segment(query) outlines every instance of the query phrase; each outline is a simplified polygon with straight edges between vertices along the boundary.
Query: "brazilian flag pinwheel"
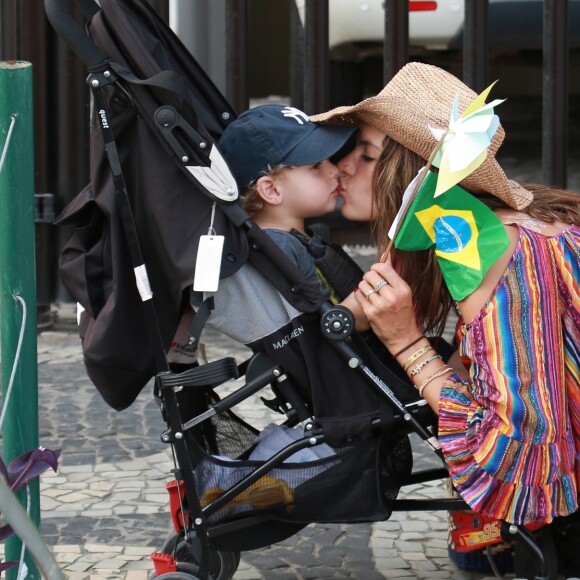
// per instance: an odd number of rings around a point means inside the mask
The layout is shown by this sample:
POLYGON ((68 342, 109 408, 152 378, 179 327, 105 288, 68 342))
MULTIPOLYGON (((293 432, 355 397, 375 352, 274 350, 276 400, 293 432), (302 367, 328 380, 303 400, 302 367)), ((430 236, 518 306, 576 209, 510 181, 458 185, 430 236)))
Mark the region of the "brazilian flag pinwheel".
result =
POLYGON ((449 127, 445 130, 429 128, 440 141, 433 155, 433 165, 439 168, 438 173, 432 172, 428 166, 423 169, 408 187, 403 199, 403 204, 389 232, 389 236, 397 249, 412 251, 434 248, 446 284, 454 300, 461 300, 473 292, 481 283, 488 270, 507 248, 510 243, 505 229, 495 214, 485 205, 457 184, 484 162, 487 150, 499 125, 499 119, 493 112, 493 105, 503 102, 496 100, 486 106, 485 99, 493 84, 477 97, 461 117, 457 116, 457 103, 453 108, 449 127))
POLYGON ((466 191, 455 185, 444 194, 435 198, 437 175, 429 171, 426 176, 415 198, 410 204, 406 216, 395 238, 394 244, 397 249, 412 251, 435 248, 435 253, 447 286, 454 300, 461 300, 474 291, 480 284, 487 271, 508 247, 509 240, 501 222, 489 208, 466 191))

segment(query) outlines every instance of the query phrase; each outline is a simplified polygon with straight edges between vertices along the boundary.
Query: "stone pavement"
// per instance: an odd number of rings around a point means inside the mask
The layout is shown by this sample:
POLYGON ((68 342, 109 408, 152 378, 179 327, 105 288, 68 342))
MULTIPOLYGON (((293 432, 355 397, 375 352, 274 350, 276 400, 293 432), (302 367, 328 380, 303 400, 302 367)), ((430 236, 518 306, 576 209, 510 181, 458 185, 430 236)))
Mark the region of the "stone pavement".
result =
MULTIPOLYGON (((162 546, 170 531, 167 496, 164 488, 172 467, 169 450, 159 439, 164 425, 148 386, 128 410, 118 413, 104 403, 85 375, 79 340, 74 330, 57 328, 38 336, 40 443, 46 447, 63 449, 58 474, 48 472, 41 477, 41 532, 54 553, 64 574, 71 579, 109 580, 118 579, 145 580, 152 572, 151 553, 162 546)), ((236 580, 321 578, 341 577, 368 580, 383 578, 422 578, 481 579, 487 576, 459 570, 448 558, 446 512, 396 512, 389 520, 375 524, 337 525, 310 525, 289 539, 267 548, 243 553, 236 580)), ((204 335, 210 361, 228 354, 241 362, 249 351, 208 328, 204 335)), ((270 421, 267 410, 256 397, 239 405, 238 414, 260 429, 270 421)), ((445 497, 443 481, 434 481, 405 490, 399 497, 445 497)), ((419 440, 416 455, 423 464, 440 464, 419 440)))

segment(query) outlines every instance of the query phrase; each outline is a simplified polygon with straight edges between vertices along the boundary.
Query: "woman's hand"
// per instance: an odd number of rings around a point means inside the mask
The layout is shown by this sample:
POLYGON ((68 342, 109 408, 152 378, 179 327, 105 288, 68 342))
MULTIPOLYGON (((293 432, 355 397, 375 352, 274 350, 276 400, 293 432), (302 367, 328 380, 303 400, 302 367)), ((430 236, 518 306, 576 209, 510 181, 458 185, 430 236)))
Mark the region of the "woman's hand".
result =
POLYGON ((355 293, 357 302, 362 309, 374 332, 389 350, 393 354, 398 352, 411 342, 423 334, 417 323, 412 298, 412 293, 410 287, 396 272, 392 266, 389 256, 386 262, 374 264, 364 276, 358 287, 359 291, 355 293))

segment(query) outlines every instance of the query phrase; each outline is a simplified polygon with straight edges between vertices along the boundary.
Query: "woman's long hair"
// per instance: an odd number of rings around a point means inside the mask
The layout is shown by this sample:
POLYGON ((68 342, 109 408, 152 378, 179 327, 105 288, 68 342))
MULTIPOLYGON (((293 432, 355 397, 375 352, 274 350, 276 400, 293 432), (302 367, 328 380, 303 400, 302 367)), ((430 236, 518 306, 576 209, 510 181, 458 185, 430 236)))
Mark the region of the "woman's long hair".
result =
MULTIPOLYGON (((403 193, 425 163, 421 157, 388 137, 385 137, 383 150, 378 160, 373 177, 373 213, 372 232, 381 255, 389 242, 387 233, 402 204, 403 193)), ((432 250, 410 252, 397 249, 393 247, 390 252, 394 268, 411 287, 418 321, 425 332, 442 335, 448 315, 454 306, 454 302, 443 279, 435 254, 432 250)), ((534 201, 521 212, 548 223, 559 222, 580 224, 580 195, 567 191, 534 184, 527 184, 523 186, 534 194, 534 201)), ((501 200, 489 194, 474 194, 494 212, 501 209, 515 211, 501 200)))

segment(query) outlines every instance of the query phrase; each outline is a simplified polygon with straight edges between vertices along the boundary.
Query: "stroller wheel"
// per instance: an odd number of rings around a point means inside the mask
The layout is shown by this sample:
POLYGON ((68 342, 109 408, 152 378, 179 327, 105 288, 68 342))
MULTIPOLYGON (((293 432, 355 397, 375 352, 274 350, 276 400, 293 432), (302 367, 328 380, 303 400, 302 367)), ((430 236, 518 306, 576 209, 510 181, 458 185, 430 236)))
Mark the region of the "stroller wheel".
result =
MULTIPOLYGON (((210 549, 210 559, 209 572, 212 580, 231 580, 233 577, 239 565, 240 559, 240 551, 227 551, 210 549)), ((167 540, 163 546, 161 552, 172 555, 175 560, 181 564, 192 564, 197 566, 194 556, 191 553, 187 544, 184 539, 183 534, 172 534, 167 540)))

